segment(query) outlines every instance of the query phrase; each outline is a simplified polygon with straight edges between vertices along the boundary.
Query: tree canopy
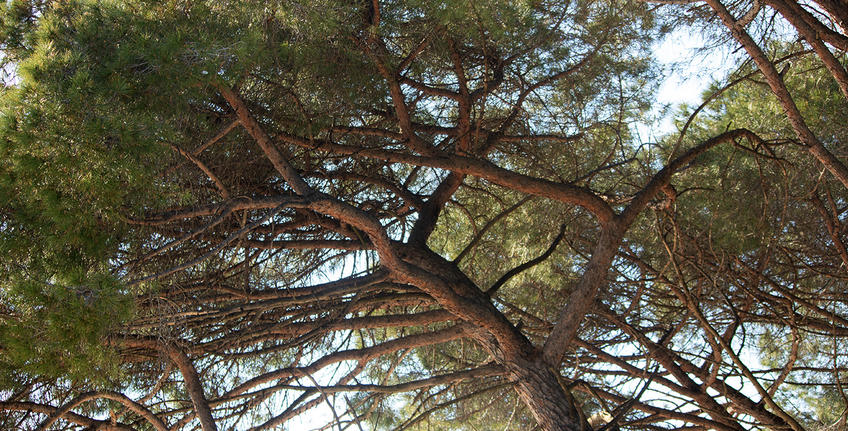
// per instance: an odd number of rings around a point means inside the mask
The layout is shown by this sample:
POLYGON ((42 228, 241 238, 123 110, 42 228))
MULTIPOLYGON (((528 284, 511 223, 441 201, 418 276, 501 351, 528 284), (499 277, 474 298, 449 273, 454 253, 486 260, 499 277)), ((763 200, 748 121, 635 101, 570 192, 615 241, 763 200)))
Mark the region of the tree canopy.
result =
POLYGON ((158 430, 289 429, 304 416, 314 429, 365 430, 474 429, 604 430, 825 430, 845 428, 848 417, 848 244, 848 152, 848 3, 844 0, 772 0, 378 1, 317 0, 308 2, 14 0, 3 3, 0 36, 4 82, 0 106, 0 428, 43 430, 158 430), (700 106, 673 107, 674 131, 649 137, 640 132, 659 111, 655 92, 668 73, 654 58, 655 44, 671 32, 698 32, 726 54, 730 73, 710 85, 700 106))

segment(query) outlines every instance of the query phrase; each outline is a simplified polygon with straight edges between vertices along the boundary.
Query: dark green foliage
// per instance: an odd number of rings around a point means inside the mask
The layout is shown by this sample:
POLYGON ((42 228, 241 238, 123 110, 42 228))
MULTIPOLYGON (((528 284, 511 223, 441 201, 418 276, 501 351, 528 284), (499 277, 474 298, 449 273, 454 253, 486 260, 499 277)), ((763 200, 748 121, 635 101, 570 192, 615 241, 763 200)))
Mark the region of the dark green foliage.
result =
POLYGON ((114 353, 103 344, 110 331, 133 316, 132 298, 118 281, 107 275, 93 275, 79 280, 56 280, 56 285, 27 280, 12 280, 3 295, 7 313, 12 316, 4 316, 0 330, 0 343, 3 347, 2 354, 2 389, 14 389, 22 375, 33 376, 42 379, 54 379, 63 378, 84 386, 113 386, 120 375, 114 353))

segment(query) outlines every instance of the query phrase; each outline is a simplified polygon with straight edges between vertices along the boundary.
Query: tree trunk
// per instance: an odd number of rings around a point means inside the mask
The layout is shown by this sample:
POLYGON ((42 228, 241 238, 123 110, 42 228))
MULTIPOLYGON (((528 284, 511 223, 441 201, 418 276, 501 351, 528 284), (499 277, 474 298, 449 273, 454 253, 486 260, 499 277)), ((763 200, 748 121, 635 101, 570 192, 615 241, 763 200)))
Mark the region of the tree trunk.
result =
POLYGON ((515 389, 521 399, 528 408, 542 430, 549 431, 586 431, 591 429, 569 392, 561 385, 558 376, 539 358, 534 360, 524 360, 513 362, 508 361, 506 365, 515 384, 515 389))

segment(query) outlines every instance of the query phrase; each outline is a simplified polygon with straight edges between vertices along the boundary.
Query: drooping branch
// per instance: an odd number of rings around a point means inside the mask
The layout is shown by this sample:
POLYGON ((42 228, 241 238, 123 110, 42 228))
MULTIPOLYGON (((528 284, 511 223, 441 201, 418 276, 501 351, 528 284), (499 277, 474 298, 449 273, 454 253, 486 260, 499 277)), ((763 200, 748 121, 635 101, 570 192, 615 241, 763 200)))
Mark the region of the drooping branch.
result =
MULTIPOLYGON (((89 392, 81 394, 61 407, 54 410, 49 416, 35 431, 42 431, 47 430, 58 419, 64 417, 68 417, 72 420, 79 416, 70 414, 71 410, 75 408, 81 404, 94 399, 109 399, 120 403, 149 422, 158 431, 168 431, 168 428, 164 422, 144 406, 135 402, 123 394, 111 391, 101 391, 97 392, 89 392)), ((73 421, 80 423, 79 419, 73 421)))
POLYGON ((505 372, 502 367, 495 365, 489 365, 465 371, 456 372, 393 385, 382 385, 366 384, 323 386, 319 388, 307 386, 282 385, 280 388, 298 390, 319 390, 324 393, 349 392, 366 392, 386 394, 409 392, 423 388, 448 384, 464 380, 485 377, 502 376, 505 372))
POLYGON ((229 199, 230 194, 226 187, 223 183, 206 164, 194 155, 183 149, 173 144, 168 144, 172 149, 197 166, 215 185, 223 199, 229 199))
MULTIPOLYGON (((70 422, 96 430, 109 431, 137 431, 129 425, 119 423, 115 424, 108 420, 97 420, 68 411, 61 415, 61 418, 70 422)), ((14 411, 33 412, 50 415, 56 412, 57 408, 47 405, 29 402, 0 402, 0 409, 7 411, 14 411)), ((167 428, 162 429, 167 431, 167 428)))

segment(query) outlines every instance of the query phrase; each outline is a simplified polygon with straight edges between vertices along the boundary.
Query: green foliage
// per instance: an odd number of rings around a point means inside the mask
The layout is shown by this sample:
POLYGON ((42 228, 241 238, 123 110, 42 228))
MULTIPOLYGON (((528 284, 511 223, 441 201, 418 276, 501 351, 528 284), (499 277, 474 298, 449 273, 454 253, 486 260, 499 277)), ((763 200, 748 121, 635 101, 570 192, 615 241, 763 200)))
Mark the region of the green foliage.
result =
POLYGON ((56 280, 56 284, 41 283, 28 280, 14 280, 0 295, 9 313, 0 320, 0 343, 3 347, 0 359, 0 388, 11 390, 22 376, 36 376, 43 379, 67 379, 82 385, 111 386, 119 374, 113 352, 103 347, 109 331, 132 316, 133 301, 119 282, 110 276, 93 274, 77 280, 56 280))
MULTIPOLYGON (((628 231, 608 284, 596 301, 655 334, 677 325, 680 338, 701 334, 679 299, 648 265, 672 275, 670 255, 686 262, 672 276, 710 300, 698 305, 719 316, 716 327, 729 326, 721 306, 738 298, 740 283, 725 268, 779 245, 789 255, 802 246, 821 251, 803 264, 829 260, 822 227, 802 224, 811 190, 831 193, 843 207, 846 193, 821 182, 808 159, 801 158, 781 109, 756 76, 725 92, 689 130, 678 149, 676 136, 645 146, 632 127, 650 112, 658 73, 650 58, 651 41, 668 30, 651 7, 640 1, 507 1, 481 5, 465 0, 382 2, 379 18, 369 4, 337 0, 246 2, 76 0, 59 2, 13 1, 3 3, 0 24, 4 68, 14 69, 17 81, 0 94, 0 390, 17 390, 34 380, 69 382, 65 396, 91 387, 157 388, 164 400, 188 400, 184 385, 163 372, 158 356, 127 365, 110 346, 119 332, 190 344, 210 400, 257 375, 293 367, 343 348, 359 349, 448 327, 457 321, 414 326, 328 330, 340 321, 438 309, 407 276, 319 298, 290 298, 287 290, 327 275, 334 279, 351 261, 373 271, 375 251, 343 253, 322 244, 314 250, 260 248, 275 241, 369 243, 366 234, 343 217, 293 205, 250 232, 240 230, 257 217, 254 208, 229 212, 229 205, 292 194, 244 128, 234 128, 201 156, 229 189, 227 193, 176 151, 197 148, 234 121, 233 109, 215 87, 224 85, 237 90, 260 125, 274 138, 292 134, 316 144, 310 149, 275 143, 311 186, 383 224, 390 239, 402 243, 447 171, 321 149, 323 141, 414 158, 418 150, 408 148, 389 88, 400 80, 417 134, 442 160, 457 154, 459 107, 457 68, 478 93, 467 119, 481 134, 463 154, 528 177, 585 189, 619 212, 674 155, 730 128, 747 127, 770 141, 768 148, 746 141, 715 147, 674 177, 675 197, 659 196, 628 231), (204 262, 172 276, 160 292, 125 283, 200 257, 204 262), (193 207, 216 210, 167 224, 150 215, 193 207), (212 248, 227 238, 236 239, 220 250, 212 248), (624 260, 626 253, 638 257, 643 265, 624 260), (523 92, 553 74, 556 79, 523 92), (383 77, 381 66, 396 73, 383 77)), ((491 298, 495 308, 536 346, 542 346, 590 259, 600 228, 595 217, 577 207, 523 193, 468 175, 441 211, 427 245, 483 290, 520 265, 547 252, 562 225, 561 241, 549 259, 510 278, 491 298)), ((369 414, 374 429, 403 426, 432 429, 530 429, 533 419, 509 384, 499 376, 392 396, 358 395, 347 400, 369 414)), ((347 383, 394 385, 485 365, 498 356, 495 342, 468 337, 445 343, 401 349, 357 364, 366 369, 347 383)), ((829 147, 845 142, 848 105, 816 61, 799 57, 785 75, 807 119, 829 147)), ((586 380, 620 398, 639 374, 620 384, 613 366, 575 347, 566 361, 566 378, 586 380)), ((626 344, 622 360, 642 365, 626 332, 592 315, 579 334, 600 349, 626 344)), ((840 401, 832 388, 801 388, 779 396, 800 395, 822 421, 832 420, 826 409, 840 401)), ((246 420, 261 421, 273 416, 253 407, 277 402, 270 395, 241 394, 246 420)), ((785 346, 774 347, 779 336, 759 331, 764 360, 779 364, 788 358, 785 346)), ((811 363, 825 354, 806 340, 801 357, 811 363)), ((593 396, 576 395, 586 413, 603 408, 593 396)), ((803 273, 805 290, 830 278, 803 273)), ((235 398, 216 404, 217 414, 242 401, 235 398)), ((184 409, 179 401, 163 401, 156 409, 184 409)), ((790 280, 794 274, 775 271, 776 280, 790 280)), ((687 357, 707 357, 701 346, 687 357)))
MULTIPOLYGON (((820 194, 842 205, 846 202, 846 189, 825 179, 814 159, 797 145, 796 138, 777 100, 756 74, 722 93, 692 126, 689 136, 703 140, 726 129, 744 127, 771 141, 768 148, 753 142, 743 141, 736 146, 717 147, 698 159, 698 167, 676 177, 674 183, 678 193, 686 191, 690 196, 681 195, 676 203, 677 219, 708 233, 712 252, 724 256, 747 256, 755 258, 776 248, 806 254, 804 259, 811 269, 769 270, 768 275, 801 291, 817 291, 822 296, 832 289, 834 297, 841 297, 842 282, 833 280, 813 269, 817 265, 825 265, 836 253, 811 202, 820 194)), ((827 429, 841 417, 846 407, 834 373, 820 371, 844 365, 842 339, 817 332, 794 334, 783 328, 766 325, 752 325, 752 330, 757 333, 758 345, 752 349, 764 366, 780 370, 789 360, 794 336, 801 336, 795 366, 820 370, 793 373, 789 380, 797 384, 781 387, 777 395, 807 425, 815 429, 827 429)), ((807 55, 778 66, 784 70, 784 79, 809 126, 825 145, 836 150, 848 137, 848 104, 833 79, 817 58, 807 55)), ((792 45, 779 45, 774 48, 780 53, 790 50, 792 45)), ((743 69, 728 78, 751 73, 749 69, 743 69)))

